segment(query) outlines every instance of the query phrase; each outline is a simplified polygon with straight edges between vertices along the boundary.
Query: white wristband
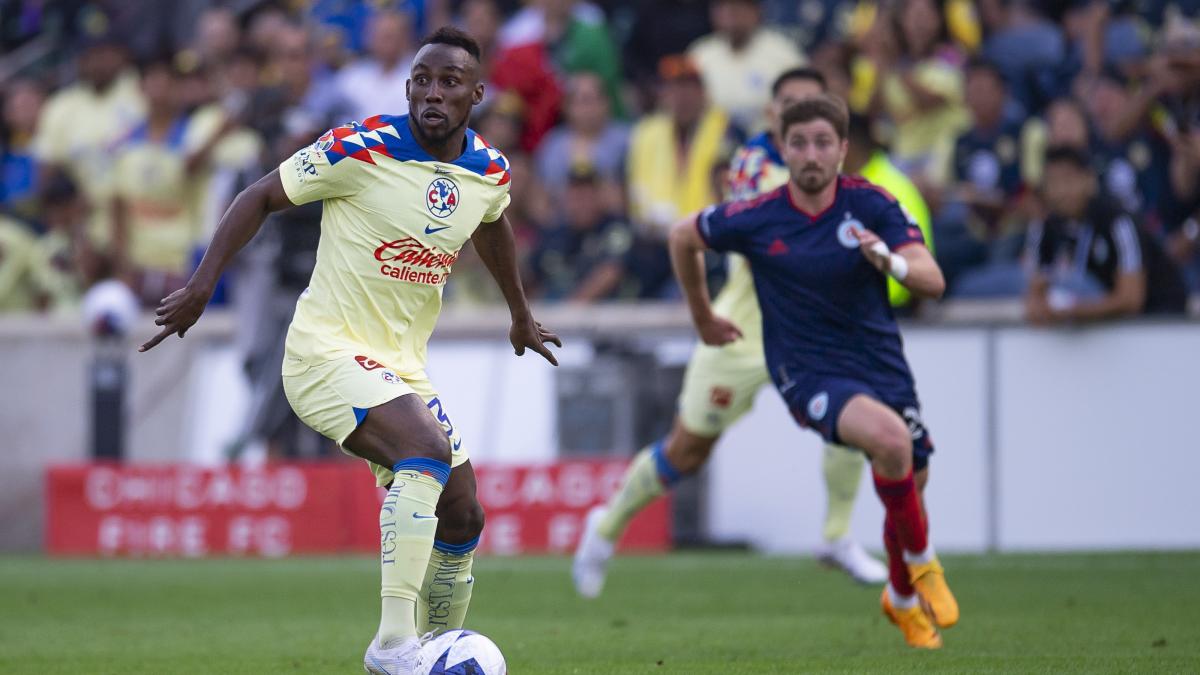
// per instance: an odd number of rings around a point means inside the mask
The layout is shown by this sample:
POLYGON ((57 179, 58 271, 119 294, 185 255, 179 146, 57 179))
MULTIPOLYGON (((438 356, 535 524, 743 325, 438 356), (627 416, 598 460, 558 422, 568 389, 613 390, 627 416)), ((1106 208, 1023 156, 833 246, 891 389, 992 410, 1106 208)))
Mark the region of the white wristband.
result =
POLYGON ((907 260, 902 256, 892 252, 889 257, 890 265, 890 274, 897 282, 903 282, 907 275, 909 270, 907 260))

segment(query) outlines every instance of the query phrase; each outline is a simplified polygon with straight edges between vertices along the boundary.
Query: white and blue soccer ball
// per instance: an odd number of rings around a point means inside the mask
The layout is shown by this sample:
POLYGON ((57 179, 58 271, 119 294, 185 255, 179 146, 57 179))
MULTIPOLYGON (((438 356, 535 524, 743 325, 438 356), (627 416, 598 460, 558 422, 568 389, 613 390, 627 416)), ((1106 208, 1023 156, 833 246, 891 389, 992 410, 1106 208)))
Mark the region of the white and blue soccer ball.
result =
POLYGON ((420 652, 420 666, 417 675, 506 675, 506 663, 500 650, 490 639, 483 635, 472 631, 459 629, 448 631, 422 645, 420 652))

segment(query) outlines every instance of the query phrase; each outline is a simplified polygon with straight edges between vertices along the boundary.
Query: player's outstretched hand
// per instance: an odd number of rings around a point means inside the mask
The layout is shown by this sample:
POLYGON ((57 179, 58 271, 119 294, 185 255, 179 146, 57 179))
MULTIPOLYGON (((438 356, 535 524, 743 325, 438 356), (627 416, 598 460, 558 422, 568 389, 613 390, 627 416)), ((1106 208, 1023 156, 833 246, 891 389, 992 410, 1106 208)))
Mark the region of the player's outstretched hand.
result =
POLYGON ((739 328, 732 322, 722 317, 714 315, 707 321, 696 326, 702 341, 707 345, 714 346, 720 346, 740 339, 743 335, 739 328))
POLYGON ((860 243, 860 249, 867 260, 875 267, 885 275, 889 273, 891 268, 890 251, 885 243, 873 232, 864 228, 850 228, 853 234, 860 243))
POLYGON ((211 294, 189 286, 175 291, 162 300, 156 311, 155 324, 162 327, 161 331, 139 348, 139 352, 148 351, 172 334, 178 334, 181 339, 190 327, 195 324, 207 305, 211 294))
POLYGON ((541 355, 554 366, 558 365, 557 359, 545 344, 552 343, 561 349, 562 341, 557 335, 547 330, 538 322, 529 319, 527 320, 514 322, 510 330, 510 341, 515 351, 516 355, 520 356, 524 354, 526 347, 541 355))

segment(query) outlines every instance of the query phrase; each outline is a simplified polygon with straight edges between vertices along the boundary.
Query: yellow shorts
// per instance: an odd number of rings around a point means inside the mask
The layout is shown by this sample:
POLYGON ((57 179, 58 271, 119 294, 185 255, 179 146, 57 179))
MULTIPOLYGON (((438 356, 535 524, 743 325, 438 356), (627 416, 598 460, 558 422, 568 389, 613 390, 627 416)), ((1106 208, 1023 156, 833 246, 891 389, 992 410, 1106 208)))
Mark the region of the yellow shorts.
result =
MULTIPOLYGON (((468 454, 463 445, 460 430, 453 425, 438 394, 423 371, 403 376, 365 355, 342 352, 327 360, 312 362, 291 353, 285 355, 282 374, 284 391, 291 406, 299 418, 310 427, 341 445, 363 420, 370 409, 406 394, 417 393, 427 405, 431 413, 446 431, 451 443, 452 468, 467 462, 468 454)), ((377 479, 377 485, 384 486, 391 482, 393 474, 390 468, 368 462, 377 479)))
POLYGON ((770 382, 762 348, 738 342, 724 347, 715 347, 698 344, 687 366, 679 399, 679 415, 683 428, 696 435, 710 437, 718 436, 749 411, 759 389, 770 382))

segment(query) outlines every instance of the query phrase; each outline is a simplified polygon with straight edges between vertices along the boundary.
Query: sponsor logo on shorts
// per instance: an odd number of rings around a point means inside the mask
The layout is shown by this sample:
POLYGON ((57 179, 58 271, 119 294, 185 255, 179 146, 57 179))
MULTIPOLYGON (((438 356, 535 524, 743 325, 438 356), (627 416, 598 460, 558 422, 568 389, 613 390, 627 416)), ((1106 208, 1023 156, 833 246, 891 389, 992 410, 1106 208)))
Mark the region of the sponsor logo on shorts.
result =
POLYGON ((363 369, 368 371, 384 367, 382 364, 366 356, 359 355, 354 357, 355 360, 363 369))
POLYGON ((439 398, 435 396, 427 402, 427 406, 446 433, 447 437, 451 439, 453 452, 457 452, 461 448, 462 442, 461 438, 457 439, 454 438, 455 429, 446 412, 444 411, 442 403, 439 398))
POLYGON ((854 234, 854 230, 866 230, 862 222, 854 218, 850 212, 845 213, 845 220, 838 226, 837 235, 840 244, 847 248, 851 249, 859 247, 859 242, 854 234))
POLYGON ((731 405, 734 393, 729 387, 717 386, 712 388, 710 395, 710 402, 715 406, 722 409, 727 408, 731 405))
POLYGON ((822 391, 811 398, 807 406, 807 414, 809 419, 813 421, 818 421, 824 418, 828 411, 829 397, 827 392, 822 391))
POLYGON ((382 379, 386 382, 393 384, 398 384, 402 382, 402 379, 397 374, 390 370, 385 369, 381 373, 382 379))
POLYGON ((910 432, 910 436, 912 440, 917 441, 925 437, 927 432, 922 419, 919 409, 913 406, 907 406, 902 411, 902 415, 906 422, 910 432))
POLYGON ((374 252, 375 259, 382 264, 379 269, 380 275, 411 283, 436 286, 444 284, 449 274, 451 267, 458 258, 458 253, 446 253, 434 248, 426 246, 413 237, 406 237, 391 241, 382 241, 374 252))

